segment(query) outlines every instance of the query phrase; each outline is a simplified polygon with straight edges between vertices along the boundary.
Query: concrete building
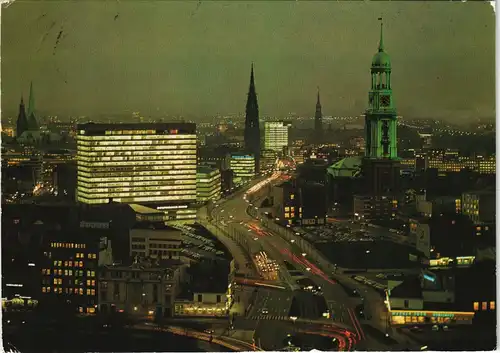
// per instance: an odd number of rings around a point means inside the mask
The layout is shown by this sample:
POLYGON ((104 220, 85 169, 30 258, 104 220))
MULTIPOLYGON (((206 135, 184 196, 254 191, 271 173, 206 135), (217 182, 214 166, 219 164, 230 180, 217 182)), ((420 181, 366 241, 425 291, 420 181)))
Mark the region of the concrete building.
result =
POLYGON ((264 125, 264 150, 272 150, 277 152, 281 154, 283 150, 283 147, 288 146, 289 142, 289 128, 291 127, 291 123, 282 121, 278 122, 266 121, 264 125))
POLYGON ((214 169, 204 166, 198 166, 197 171, 197 201, 200 203, 205 203, 209 201, 216 201, 220 199, 221 195, 221 174, 218 169, 214 169))
POLYGON ((130 256, 133 258, 139 257, 137 258, 168 259, 172 259, 179 260, 181 255, 181 246, 182 242, 181 235, 181 231, 165 226, 161 229, 156 226, 153 230, 150 226, 144 227, 137 226, 130 230, 130 256))
POLYGON ((175 298, 180 290, 180 285, 184 280, 186 266, 176 262, 149 262, 145 261, 128 266, 115 265, 101 267, 99 275, 99 293, 98 297, 99 309, 103 313, 115 311, 122 312, 144 317, 157 315, 161 313, 161 316, 168 317, 172 316, 175 298))
POLYGON ((162 210, 168 215, 168 221, 178 221, 195 220, 197 211, 192 206, 196 201, 196 124, 180 123, 96 124, 90 123, 78 125, 77 144, 77 198, 79 202, 87 204, 100 204, 112 202, 135 203, 162 210))

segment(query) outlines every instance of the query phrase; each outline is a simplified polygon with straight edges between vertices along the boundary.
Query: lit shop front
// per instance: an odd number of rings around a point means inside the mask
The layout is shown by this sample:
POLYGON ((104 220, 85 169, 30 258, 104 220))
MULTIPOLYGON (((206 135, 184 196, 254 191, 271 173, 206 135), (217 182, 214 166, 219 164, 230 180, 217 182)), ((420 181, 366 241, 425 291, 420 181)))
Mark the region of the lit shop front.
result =
POLYGON ((433 259, 429 260, 429 267, 432 268, 446 267, 457 266, 462 267, 460 266, 466 267, 470 266, 474 263, 475 259, 475 256, 463 256, 454 258, 445 257, 442 257, 437 259, 433 259))
POLYGON ((440 311, 418 310, 390 310, 390 321, 392 326, 405 325, 434 324, 472 324, 472 320, 474 316, 474 312, 462 312, 440 311))
POLYGON ((175 316, 196 316, 219 317, 227 317, 228 313, 228 307, 227 303, 209 304, 198 303, 177 301, 175 303, 175 316))

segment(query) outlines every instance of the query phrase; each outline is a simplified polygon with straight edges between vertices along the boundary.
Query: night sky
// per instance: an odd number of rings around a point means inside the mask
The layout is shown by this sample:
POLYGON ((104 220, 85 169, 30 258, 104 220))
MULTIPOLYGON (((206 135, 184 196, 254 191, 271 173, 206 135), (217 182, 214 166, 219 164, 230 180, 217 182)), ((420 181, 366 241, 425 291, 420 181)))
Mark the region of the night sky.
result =
POLYGON ((21 94, 27 99, 30 81, 33 80, 38 114, 61 115, 130 114, 139 110, 144 116, 179 115, 194 119, 220 114, 244 113, 251 61, 255 63, 256 84, 261 115, 283 116, 290 112, 314 116, 316 87, 320 86, 324 115, 359 115, 367 106, 371 60, 377 49, 379 34, 378 17, 383 16, 385 49, 392 57, 394 97, 399 114, 408 117, 444 118, 450 121, 465 122, 477 117, 494 118, 495 88, 495 19, 492 7, 486 2, 459 2, 387 1, 375 2, 291 1, 217 2, 125 1, 17 1, 1 12, 2 115, 16 115, 21 94))

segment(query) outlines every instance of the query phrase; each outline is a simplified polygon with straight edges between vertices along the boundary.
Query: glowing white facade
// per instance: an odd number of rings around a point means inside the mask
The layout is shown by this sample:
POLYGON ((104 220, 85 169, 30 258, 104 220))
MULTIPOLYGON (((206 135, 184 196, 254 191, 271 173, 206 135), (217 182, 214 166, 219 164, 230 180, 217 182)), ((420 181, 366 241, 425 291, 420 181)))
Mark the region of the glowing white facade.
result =
POLYGON ((189 207, 196 202, 196 125, 184 123, 134 124, 89 124, 78 125, 77 132, 77 198, 79 202, 90 204, 100 204, 114 202, 146 204, 150 207, 165 211, 171 220, 196 219, 196 210, 189 207))
POLYGON ((291 125, 290 123, 282 122, 265 122, 264 130, 264 134, 265 140, 264 139, 265 150, 273 150, 282 153, 283 147, 288 146, 288 139, 289 129, 291 125))

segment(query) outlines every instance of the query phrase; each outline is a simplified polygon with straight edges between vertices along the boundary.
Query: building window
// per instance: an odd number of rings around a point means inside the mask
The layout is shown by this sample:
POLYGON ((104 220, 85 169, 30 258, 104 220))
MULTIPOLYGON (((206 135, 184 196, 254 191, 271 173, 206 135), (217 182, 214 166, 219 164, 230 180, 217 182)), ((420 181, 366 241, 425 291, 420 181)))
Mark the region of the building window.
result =
POLYGON ((490 310, 495 310, 495 301, 490 301, 490 310))
POLYGON ((202 302, 202 295, 200 294, 198 294, 197 299, 198 302, 202 302))
POLYGON ((404 300, 404 308, 409 308, 409 300, 404 300))
POLYGON ((486 311, 487 309, 487 304, 489 303, 485 302, 482 302, 482 306, 481 310, 486 311))
POLYGON ((216 298, 216 302, 219 303, 221 302, 221 295, 217 295, 216 298))
POLYGON ((293 194, 290 195, 290 200, 294 200, 295 195, 293 194))
POLYGON ((478 311, 479 309, 479 302, 475 302, 474 301, 473 306, 474 311, 478 311))

